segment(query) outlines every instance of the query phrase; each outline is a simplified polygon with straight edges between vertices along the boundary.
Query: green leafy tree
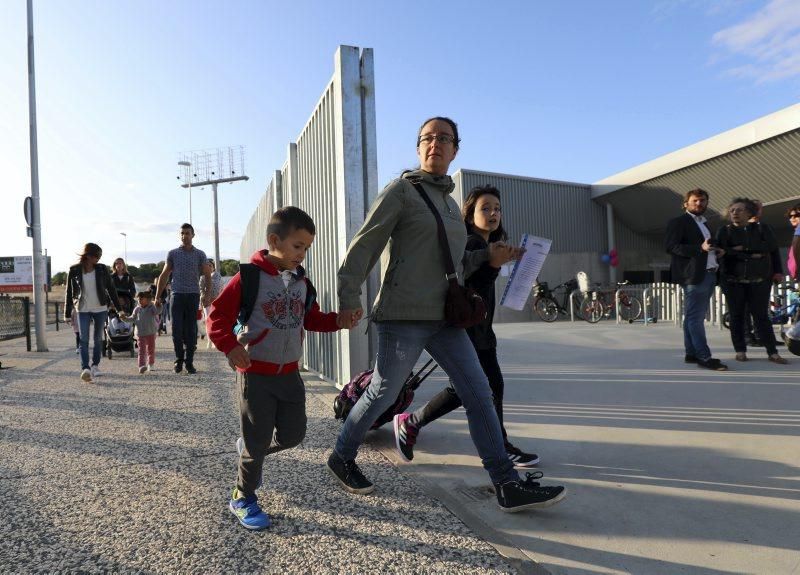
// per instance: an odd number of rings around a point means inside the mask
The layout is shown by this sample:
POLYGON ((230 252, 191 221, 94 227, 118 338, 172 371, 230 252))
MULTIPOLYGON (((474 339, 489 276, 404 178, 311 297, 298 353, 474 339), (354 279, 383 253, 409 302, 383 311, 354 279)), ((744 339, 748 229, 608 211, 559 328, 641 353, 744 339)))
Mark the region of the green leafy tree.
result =
POLYGON ((239 270, 239 261, 232 259, 228 259, 220 261, 220 274, 223 276, 232 276, 236 274, 239 270))
POLYGON ((67 272, 62 271, 52 276, 51 281, 51 285, 62 285, 66 283, 67 276, 67 272))

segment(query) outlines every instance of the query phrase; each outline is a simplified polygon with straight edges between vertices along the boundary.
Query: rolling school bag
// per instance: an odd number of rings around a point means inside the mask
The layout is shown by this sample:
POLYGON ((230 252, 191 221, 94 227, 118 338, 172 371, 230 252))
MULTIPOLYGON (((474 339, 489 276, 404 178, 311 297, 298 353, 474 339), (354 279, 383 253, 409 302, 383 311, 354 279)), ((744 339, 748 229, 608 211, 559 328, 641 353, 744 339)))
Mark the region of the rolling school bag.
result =
MULTIPOLYGON (((396 401, 381 415, 377 419, 370 428, 374 430, 393 419, 394 415, 404 412, 413 401, 414 392, 437 366, 431 358, 427 363, 416 372, 411 373, 404 383, 396 401), (432 367, 428 367, 433 363, 432 367)), ((349 381, 334 400, 334 415, 336 419, 345 420, 350 411, 370 384, 374 370, 368 370, 358 374, 349 381)))

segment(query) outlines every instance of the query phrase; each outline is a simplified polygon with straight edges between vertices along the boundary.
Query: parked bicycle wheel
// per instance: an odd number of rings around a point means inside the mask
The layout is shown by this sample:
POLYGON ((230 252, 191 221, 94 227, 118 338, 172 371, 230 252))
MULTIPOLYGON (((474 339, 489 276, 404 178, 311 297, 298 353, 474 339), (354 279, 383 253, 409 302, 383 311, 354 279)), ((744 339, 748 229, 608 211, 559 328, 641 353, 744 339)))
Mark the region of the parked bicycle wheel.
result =
POLYGON ((632 322, 640 317, 642 313, 642 302, 635 296, 627 296, 626 301, 619 301, 619 309, 620 319, 625 321, 632 322))
POLYGON ((534 301, 534 309, 537 315, 545 322, 554 322, 558 316, 558 305, 554 300, 548 297, 537 297, 534 301))
POLYGON ((581 310, 581 314, 584 320, 590 323, 597 323, 604 316, 604 308, 600 301, 590 299, 588 296, 582 301, 580 309, 581 310))

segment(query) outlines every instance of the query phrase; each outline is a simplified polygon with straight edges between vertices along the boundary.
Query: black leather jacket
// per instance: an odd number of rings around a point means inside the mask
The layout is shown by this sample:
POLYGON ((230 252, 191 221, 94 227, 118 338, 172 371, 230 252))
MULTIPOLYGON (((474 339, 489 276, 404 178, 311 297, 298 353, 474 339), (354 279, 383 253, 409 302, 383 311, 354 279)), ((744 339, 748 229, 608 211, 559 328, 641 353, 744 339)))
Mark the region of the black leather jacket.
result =
MULTIPOLYGON (((73 309, 78 309, 83 289, 82 268, 81 264, 77 264, 70 267, 67 279, 67 285, 65 297, 64 314, 65 319, 70 320, 73 309)), ((120 304, 108 268, 104 265, 99 263, 95 265, 95 274, 97 285, 97 291, 100 302, 107 306, 112 303, 115 308, 120 309, 120 304)))

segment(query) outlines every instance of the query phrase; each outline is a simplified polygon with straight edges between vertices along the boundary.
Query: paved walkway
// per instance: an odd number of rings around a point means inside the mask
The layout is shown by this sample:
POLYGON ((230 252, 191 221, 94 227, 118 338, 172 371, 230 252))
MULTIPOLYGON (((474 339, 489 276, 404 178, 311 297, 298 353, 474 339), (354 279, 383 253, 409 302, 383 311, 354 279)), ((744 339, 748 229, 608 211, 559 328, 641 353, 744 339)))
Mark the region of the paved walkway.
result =
MULTIPOLYGON (((334 485, 323 466, 339 426, 331 417, 332 386, 307 376, 309 429, 304 446, 268 458, 264 499, 276 522, 272 530, 247 534, 224 507, 235 473, 234 441, 237 431, 231 376, 220 353, 200 351, 197 376, 175 375, 169 369, 169 339, 159 338, 159 372, 139 377, 130 357, 102 362, 107 374, 96 386, 80 383, 70 332, 50 333, 50 353, 25 353, 22 341, 0 342, 0 362, 13 368, 0 374, 0 572, 80 572, 209 573, 429 573, 646 574, 800 574, 800 357, 786 367, 768 363, 762 350, 752 350, 750 363, 734 363, 727 334, 709 329, 713 349, 733 370, 717 374, 682 364, 681 331, 670 325, 614 325, 557 322, 498 325, 500 356, 506 378, 506 424, 513 442, 540 453, 547 480, 568 485, 570 496, 558 506, 535 513, 503 514, 495 506, 460 409, 422 431, 412 465, 398 461, 389 426, 369 435, 358 461, 378 487, 372 496, 349 496, 334 485)), ((421 388, 415 406, 437 392, 446 381, 440 372, 421 388)))
POLYGON ((196 358, 197 376, 172 374, 168 338, 158 338, 157 372, 139 376, 135 360, 120 354, 100 364, 106 375, 92 385, 80 382, 71 331, 49 332, 49 353, 24 352, 24 339, 0 343, 1 363, 0 377, 0 573, 108 573, 515 573, 511 564, 376 450, 365 448, 358 462, 380 488, 373 496, 351 496, 337 487, 323 466, 340 424, 331 418, 332 386, 310 377, 308 384, 308 433, 304 446, 269 457, 261 496, 275 523, 270 530, 253 534, 242 529, 226 507, 235 476, 238 419, 233 392, 233 376, 220 352, 200 350, 196 358))

